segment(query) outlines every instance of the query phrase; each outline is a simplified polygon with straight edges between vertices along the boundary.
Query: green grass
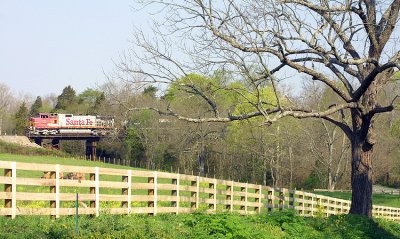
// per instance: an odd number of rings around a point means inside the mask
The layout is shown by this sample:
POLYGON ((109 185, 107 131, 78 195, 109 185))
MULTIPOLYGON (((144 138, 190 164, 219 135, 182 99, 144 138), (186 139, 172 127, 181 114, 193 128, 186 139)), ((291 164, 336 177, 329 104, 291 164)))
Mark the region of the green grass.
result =
POLYGON ((141 215, 110 215, 104 214, 96 218, 85 216, 80 217, 78 225, 79 232, 75 234, 75 217, 63 217, 54 221, 48 217, 32 216, 22 216, 12 220, 8 218, 0 217, 0 238, 86 238, 161 238, 165 239, 196 238, 235 238, 240 239, 255 238, 259 239, 268 238, 282 239, 325 238, 339 239, 343 238, 360 239, 367 239, 380 238, 391 239, 400 238, 400 224, 391 222, 352 215, 332 216, 328 218, 308 218, 300 217, 292 211, 283 211, 270 214, 264 213, 252 216, 242 216, 235 214, 222 213, 207 215, 200 212, 190 214, 149 216, 141 215))
MULTIPOLYGON (((400 195, 380 194, 373 194, 373 204, 376 205, 400 208, 400 195)), ((315 194, 328 196, 343 199, 352 201, 351 200, 351 192, 319 192, 315 193, 315 194)))

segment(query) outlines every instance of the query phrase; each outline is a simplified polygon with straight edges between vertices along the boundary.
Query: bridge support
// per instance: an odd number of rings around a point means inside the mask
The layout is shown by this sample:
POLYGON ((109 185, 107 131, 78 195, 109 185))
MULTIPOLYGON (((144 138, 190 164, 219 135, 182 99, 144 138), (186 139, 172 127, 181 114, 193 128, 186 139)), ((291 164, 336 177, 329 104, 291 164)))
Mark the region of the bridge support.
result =
POLYGON ((52 139, 51 143, 52 147, 52 149, 60 150, 61 146, 60 148, 60 139, 52 139))
POLYGON ((60 150, 61 146, 60 142, 63 140, 83 140, 87 143, 85 144, 86 152, 86 158, 95 161, 97 156, 96 153, 97 142, 106 137, 106 136, 83 135, 75 135, 72 134, 68 135, 35 135, 28 137, 32 140, 37 144, 43 147, 45 147, 60 150))
POLYGON ((89 139, 91 140, 86 140, 86 158, 91 160, 94 161, 96 160, 96 152, 97 140, 89 139))
POLYGON ((37 145, 42 146, 43 146, 43 139, 41 138, 35 138, 34 141, 37 145))

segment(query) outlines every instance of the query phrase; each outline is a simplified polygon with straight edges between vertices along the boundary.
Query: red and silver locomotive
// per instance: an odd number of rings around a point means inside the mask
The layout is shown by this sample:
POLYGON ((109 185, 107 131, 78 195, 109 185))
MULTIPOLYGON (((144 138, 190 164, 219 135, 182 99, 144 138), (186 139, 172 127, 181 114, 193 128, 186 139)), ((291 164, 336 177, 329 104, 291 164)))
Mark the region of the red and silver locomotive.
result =
POLYGON ((80 115, 67 114, 49 113, 40 113, 38 117, 34 117, 30 118, 29 134, 40 135, 56 135, 79 134, 102 135, 106 135, 110 133, 114 128, 114 121, 113 117, 109 116, 80 115))

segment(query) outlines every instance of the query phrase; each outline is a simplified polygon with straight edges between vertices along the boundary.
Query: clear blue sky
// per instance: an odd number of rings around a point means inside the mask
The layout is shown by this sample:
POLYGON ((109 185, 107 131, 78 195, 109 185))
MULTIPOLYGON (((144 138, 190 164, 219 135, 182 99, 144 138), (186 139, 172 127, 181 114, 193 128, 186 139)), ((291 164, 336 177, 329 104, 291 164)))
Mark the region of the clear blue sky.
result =
POLYGON ((9 86, 14 93, 23 92, 32 94, 34 97, 38 95, 44 96, 50 93, 60 94, 64 86, 71 85, 78 93, 88 88, 104 83, 105 79, 103 71, 108 72, 112 71, 114 67, 113 59, 117 60, 120 53, 127 49, 134 25, 143 25, 148 21, 143 13, 139 14, 133 10, 134 4, 132 0, 57 0, 0 0, 0 82, 9 86))

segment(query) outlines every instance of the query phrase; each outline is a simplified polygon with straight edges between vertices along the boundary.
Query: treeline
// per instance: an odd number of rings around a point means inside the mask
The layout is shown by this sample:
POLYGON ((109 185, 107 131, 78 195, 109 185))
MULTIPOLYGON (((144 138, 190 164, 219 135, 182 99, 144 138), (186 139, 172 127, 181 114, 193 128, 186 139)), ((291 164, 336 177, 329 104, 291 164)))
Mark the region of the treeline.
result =
MULTIPOLYGON (((0 85, 0 125, 2 134, 24 134, 29 117, 41 112, 60 112, 78 114, 114 115, 117 129, 115 137, 100 141, 97 150, 100 157, 125 159, 131 161, 133 165, 141 165, 150 168, 219 178, 284 187, 342 189, 350 189, 351 153, 349 141, 339 128, 321 119, 298 120, 287 118, 271 125, 265 125, 262 117, 224 123, 194 122, 174 117, 174 112, 194 118, 212 117, 218 114, 233 115, 250 113, 254 106, 241 99, 238 94, 244 98, 261 97, 266 104, 274 104, 279 100, 289 106, 299 104, 306 105, 312 108, 329 106, 334 94, 318 85, 311 83, 292 95, 284 95, 275 100, 272 87, 268 85, 263 86, 257 93, 248 91, 241 81, 233 81, 231 77, 218 73, 209 77, 193 74, 184 77, 166 89, 159 89, 151 85, 133 85, 127 81, 109 82, 95 89, 88 89, 78 94, 71 86, 66 86, 60 95, 29 97, 17 97, 4 85, 0 85), (164 110, 156 112, 154 108, 164 110), (218 106, 212 102, 218 102, 218 106)), ((399 148, 400 125, 398 112, 394 111, 376 118, 379 143, 375 149, 374 158, 375 169, 374 174, 376 183, 391 186, 400 186, 399 148)), ((85 152, 83 141, 63 141, 61 148, 68 153, 82 156, 85 152)), ((398 82, 394 81, 379 95, 384 99, 392 99, 399 91, 398 82)), ((348 112, 344 111, 336 117, 348 120, 348 112)))

